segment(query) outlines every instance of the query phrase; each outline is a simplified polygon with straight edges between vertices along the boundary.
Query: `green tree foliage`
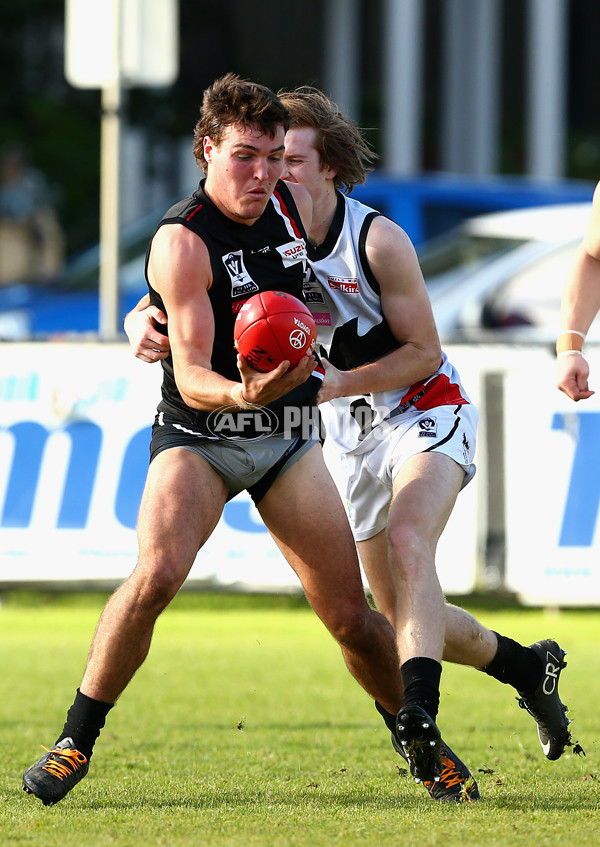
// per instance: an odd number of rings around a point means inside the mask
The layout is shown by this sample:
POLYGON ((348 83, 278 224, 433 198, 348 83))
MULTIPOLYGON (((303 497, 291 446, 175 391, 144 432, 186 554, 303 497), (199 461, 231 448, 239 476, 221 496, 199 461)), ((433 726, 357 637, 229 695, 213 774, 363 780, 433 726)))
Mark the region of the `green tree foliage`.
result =
POLYGON ((0 0, 0 75, 4 82, 0 89, 0 146, 17 143, 26 149, 33 165, 43 172, 53 190, 56 208, 67 237, 67 251, 73 252, 97 237, 99 192, 99 92, 76 90, 65 81, 64 72, 64 0, 27 0, 17 3, 0 0))

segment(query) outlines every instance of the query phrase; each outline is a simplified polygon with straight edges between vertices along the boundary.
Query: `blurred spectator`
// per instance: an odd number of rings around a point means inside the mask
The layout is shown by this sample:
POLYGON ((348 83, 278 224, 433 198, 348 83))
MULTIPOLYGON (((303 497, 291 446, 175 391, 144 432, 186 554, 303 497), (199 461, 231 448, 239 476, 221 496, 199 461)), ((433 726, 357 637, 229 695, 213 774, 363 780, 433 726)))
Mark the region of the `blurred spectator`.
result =
POLYGON ((18 145, 12 144, 0 149, 0 286, 18 282, 38 282, 51 278, 61 271, 64 260, 64 236, 54 209, 49 188, 44 176, 30 164, 26 151, 18 145))

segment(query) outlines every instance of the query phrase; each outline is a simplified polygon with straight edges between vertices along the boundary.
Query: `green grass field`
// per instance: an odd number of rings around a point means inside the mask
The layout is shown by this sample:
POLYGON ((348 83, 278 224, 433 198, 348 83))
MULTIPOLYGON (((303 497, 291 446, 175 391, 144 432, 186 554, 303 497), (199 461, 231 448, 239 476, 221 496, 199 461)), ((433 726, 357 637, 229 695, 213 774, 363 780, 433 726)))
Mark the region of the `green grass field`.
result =
POLYGON ((542 756, 532 718, 517 706, 513 690, 471 669, 445 665, 439 721, 445 738, 477 775, 483 801, 466 805, 436 803, 410 778, 371 702, 346 671, 337 646, 300 598, 253 598, 182 594, 159 620, 150 656, 110 715, 85 780, 57 806, 48 808, 21 791, 21 773, 55 740, 82 674, 89 642, 105 596, 46 597, 7 594, 0 608, 0 844, 5 845, 127 845, 149 847, 156 845, 311 845, 522 845, 595 845, 600 843, 600 793, 598 783, 598 692, 600 613, 595 611, 548 612, 470 601, 463 604, 489 626, 526 643, 553 635, 569 652, 560 694, 571 710, 573 737, 585 747, 586 757, 567 754, 552 764, 542 756))

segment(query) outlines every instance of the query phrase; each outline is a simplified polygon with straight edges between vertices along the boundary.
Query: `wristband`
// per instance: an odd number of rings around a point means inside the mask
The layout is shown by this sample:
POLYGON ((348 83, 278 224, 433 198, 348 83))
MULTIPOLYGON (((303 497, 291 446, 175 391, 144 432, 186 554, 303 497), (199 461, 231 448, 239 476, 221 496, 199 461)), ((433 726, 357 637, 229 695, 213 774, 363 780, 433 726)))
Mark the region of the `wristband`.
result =
POLYGON ((238 406, 242 408, 254 408, 253 404, 247 402, 243 394, 243 385, 240 383, 235 383, 231 389, 230 394, 234 403, 238 406))
POLYGON ((576 353, 582 353, 583 345, 586 335, 576 330, 567 330, 560 333, 557 338, 556 345, 557 356, 564 352, 568 352, 572 351, 576 353))
POLYGON ((583 352, 579 350, 575 350, 569 349, 571 350, 564 350, 556 355, 557 360, 570 356, 583 356, 583 352))

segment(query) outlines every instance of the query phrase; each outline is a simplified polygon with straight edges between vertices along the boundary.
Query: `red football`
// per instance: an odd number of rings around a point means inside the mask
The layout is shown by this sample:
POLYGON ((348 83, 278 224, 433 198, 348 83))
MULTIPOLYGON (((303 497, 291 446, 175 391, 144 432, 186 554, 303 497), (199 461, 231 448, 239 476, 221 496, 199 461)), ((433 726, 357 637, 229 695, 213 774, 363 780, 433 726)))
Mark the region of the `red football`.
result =
POLYGON ((234 327, 234 341, 235 347, 254 369, 261 372, 271 371, 283 361, 288 360, 292 369, 305 356, 311 353, 316 341, 316 325, 308 307, 296 297, 281 291, 269 291, 259 293, 249 298, 242 306, 237 316, 234 327))

